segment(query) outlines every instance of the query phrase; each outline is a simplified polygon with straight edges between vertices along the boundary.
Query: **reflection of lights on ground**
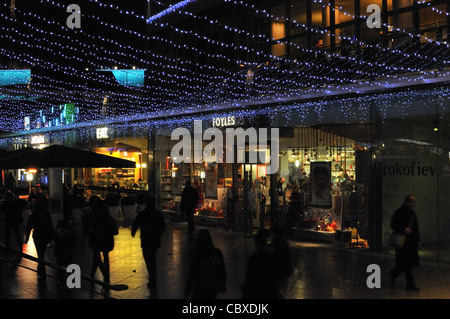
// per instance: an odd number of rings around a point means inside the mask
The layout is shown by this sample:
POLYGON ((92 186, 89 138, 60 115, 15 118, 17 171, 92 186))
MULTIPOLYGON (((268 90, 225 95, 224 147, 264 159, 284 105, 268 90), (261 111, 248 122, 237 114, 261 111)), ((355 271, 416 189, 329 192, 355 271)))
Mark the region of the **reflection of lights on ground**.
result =
POLYGON ((292 242, 290 241, 289 243, 291 247, 297 247, 314 248, 321 247, 325 246, 329 246, 329 244, 327 245, 327 244, 307 242, 292 242))
POLYGON ((29 239, 27 243, 24 243, 22 251, 25 254, 31 255, 32 256, 37 257, 37 254, 34 242, 32 237, 32 233, 31 232, 29 239))

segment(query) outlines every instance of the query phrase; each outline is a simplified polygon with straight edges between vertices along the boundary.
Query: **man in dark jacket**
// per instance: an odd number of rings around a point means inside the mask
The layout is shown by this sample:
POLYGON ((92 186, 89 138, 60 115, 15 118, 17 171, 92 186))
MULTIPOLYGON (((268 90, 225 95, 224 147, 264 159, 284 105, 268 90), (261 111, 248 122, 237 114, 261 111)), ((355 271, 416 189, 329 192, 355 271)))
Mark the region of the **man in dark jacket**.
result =
POLYGON ((132 226, 131 235, 134 237, 138 229, 140 228, 141 247, 149 276, 149 281, 148 286, 150 290, 152 297, 156 297, 157 293, 156 268, 157 270, 156 255, 156 251, 161 245, 161 237, 166 228, 164 218, 161 212, 155 209, 155 199, 149 195, 145 209, 139 212, 135 219, 132 226))
POLYGON ((5 199, 2 206, 2 210, 5 215, 5 244, 8 248, 10 244, 10 237, 12 232, 17 244, 17 248, 22 252, 23 245, 22 236, 19 230, 20 227, 23 222, 23 218, 22 213, 19 206, 19 201, 15 197, 15 193, 9 192, 5 194, 5 199))
POLYGON ((180 205, 181 210, 185 213, 186 219, 188 224, 188 228, 191 233, 195 231, 194 214, 198 203, 199 197, 197 191, 191 186, 191 182, 187 181, 182 193, 182 197, 180 205))
POLYGON ((412 271, 412 267, 419 266, 419 262, 418 249, 420 245, 420 236, 417 217, 415 212, 413 209, 416 204, 416 198, 412 195, 410 195, 405 197, 403 205, 395 211, 391 221, 391 228, 395 231, 406 235, 406 240, 402 248, 396 248, 396 267, 390 271, 390 279, 392 284, 395 278, 402 272, 404 272, 406 278, 408 290, 420 290, 415 286, 412 271))

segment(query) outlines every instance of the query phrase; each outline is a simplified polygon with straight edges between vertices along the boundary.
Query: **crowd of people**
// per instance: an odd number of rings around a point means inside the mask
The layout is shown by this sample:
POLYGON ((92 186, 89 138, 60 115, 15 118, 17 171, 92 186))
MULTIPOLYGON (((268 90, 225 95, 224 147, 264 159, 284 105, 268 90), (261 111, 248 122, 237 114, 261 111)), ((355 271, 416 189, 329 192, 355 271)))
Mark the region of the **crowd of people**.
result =
MULTIPOLYGON (((3 202, 0 208, 4 223, 4 246, 21 251, 32 235, 38 259, 44 261, 50 243, 54 242, 54 254, 57 263, 60 267, 59 276, 60 281, 65 283, 67 274, 62 270, 72 263, 77 237, 74 231, 70 215, 66 214, 54 226, 50 212, 48 194, 37 188, 32 188, 27 200, 21 199, 8 189, 2 194, 3 202), (25 237, 21 232, 20 227, 25 227, 25 237)), ((285 238, 283 228, 275 228, 271 234, 267 229, 260 229, 255 238, 256 248, 247 261, 243 283, 241 287, 243 299, 282 299, 293 269, 289 244, 285 238)), ((189 269, 186 278, 184 293, 186 298, 199 299, 211 299, 226 291, 227 273, 222 251, 213 245, 213 239, 207 228, 195 233, 194 221, 189 217, 197 200, 189 191, 189 184, 183 193, 183 209, 186 214, 188 233, 197 235, 189 269)), ((94 278, 98 268, 106 284, 110 283, 109 253, 114 249, 114 239, 119 230, 116 220, 110 215, 107 205, 107 199, 103 200, 98 196, 90 196, 83 220, 83 233, 92 252, 91 277, 94 278)), ((148 287, 152 296, 158 297, 156 252, 161 246, 161 238, 166 229, 165 219, 160 211, 155 208, 155 199, 146 193, 144 203, 142 198, 138 201, 143 204, 132 223, 131 234, 134 238, 139 229, 142 253, 148 273, 148 287)), ((406 241, 404 247, 396 248, 396 267, 389 273, 392 284, 400 273, 404 271, 408 290, 418 290, 414 283, 411 268, 419 265, 417 249, 421 245, 417 218, 413 209, 417 201, 412 194, 405 198, 403 206, 394 213, 391 225, 392 229, 400 233, 406 234, 406 241)), ((46 286, 46 267, 44 262, 38 262, 37 271, 39 285, 46 286)), ((75 188, 75 196, 81 195, 75 188)))
MULTIPOLYGON (((63 218, 53 225, 48 196, 39 190, 33 189, 27 201, 16 198, 15 194, 8 190, 0 210, 4 214, 5 228, 5 246, 21 251, 24 243, 28 242, 32 235, 38 259, 42 261, 46 260, 47 249, 50 243, 54 244, 54 257, 60 268, 58 275, 60 281, 65 284, 67 275, 64 269, 73 262, 77 238, 70 218, 63 218), (18 229, 25 225, 25 240, 18 229), (27 213, 26 220, 23 215, 25 210, 27 213), (12 238, 16 239, 14 243, 10 242, 12 238)), ((289 248, 281 233, 274 232, 275 237, 269 245, 270 233, 266 230, 261 230, 256 237, 257 248, 250 258, 247 266, 245 279, 242 288, 242 298, 282 298, 287 279, 292 269, 289 248), (268 278, 261 283, 261 276, 268 278)), ((196 299, 211 299, 226 291, 227 273, 222 251, 213 244, 213 239, 208 229, 201 229, 197 234, 194 230, 188 229, 197 235, 189 269, 186 278, 184 293, 185 298, 196 299)), ((109 253, 114 249, 114 239, 119 230, 116 220, 109 213, 105 201, 98 196, 90 196, 83 220, 83 236, 87 237, 87 243, 92 252, 90 275, 94 279, 98 268, 103 276, 103 283, 110 283, 109 253)), ((142 253, 148 273, 148 287, 152 297, 158 297, 157 280, 157 264, 156 253, 161 244, 161 238, 166 229, 165 220, 161 212, 155 209, 155 202, 153 196, 146 196, 146 205, 136 215, 131 227, 131 234, 133 238, 139 230, 142 253)), ((38 280, 39 286, 45 286, 47 277, 45 262, 40 262, 37 267, 38 280)))

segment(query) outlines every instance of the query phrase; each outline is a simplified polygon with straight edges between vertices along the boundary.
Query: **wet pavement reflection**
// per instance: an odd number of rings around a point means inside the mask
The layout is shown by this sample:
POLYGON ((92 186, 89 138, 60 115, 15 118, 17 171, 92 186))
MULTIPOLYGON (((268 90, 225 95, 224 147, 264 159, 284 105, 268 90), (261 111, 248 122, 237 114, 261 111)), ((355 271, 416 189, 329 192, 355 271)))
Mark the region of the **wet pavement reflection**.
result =
MULTIPOLYGON (((422 289, 418 292, 406 290, 403 278, 399 277, 395 286, 390 285, 387 272, 394 266, 394 256, 388 252, 372 252, 366 249, 357 248, 339 247, 332 243, 303 242, 296 240, 289 240, 294 263, 294 270, 289 281, 285 295, 286 299, 444 299, 450 298, 450 264, 423 261, 421 266, 415 269, 416 284, 422 289), (369 289, 366 282, 369 275, 366 267, 371 264, 378 264, 381 270, 381 288, 369 289)), ((58 281, 56 271, 47 267, 48 278, 46 287, 38 286, 36 262, 21 258, 19 265, 12 263, 3 263, 3 299, 102 299, 106 298, 127 299, 146 299, 151 298, 147 283, 147 272, 141 251, 139 233, 135 237, 131 236, 131 221, 120 221, 119 233, 115 238, 115 248, 110 254, 111 284, 128 284, 128 289, 121 291, 110 290, 107 294, 101 294, 101 287, 82 280, 82 288, 69 289, 58 281)), ((157 251, 158 299, 182 299, 184 285, 194 246, 195 234, 187 233, 187 223, 167 221, 167 228, 162 238, 162 247, 157 251)), ((240 299, 246 263, 250 255, 255 250, 254 235, 235 232, 224 226, 206 226, 198 225, 196 231, 206 227, 211 233, 215 246, 222 250, 227 270, 227 291, 218 297, 224 299, 240 299)), ((79 265, 83 274, 89 274, 92 255, 87 243, 87 237, 82 237, 82 224, 73 224, 78 239, 73 262, 79 265)), ((37 256, 32 239, 23 248, 24 253, 37 256)), ((53 251, 55 247, 51 244, 47 251, 46 261, 56 263, 53 251)), ((96 279, 103 280, 101 273, 97 270, 96 279)))

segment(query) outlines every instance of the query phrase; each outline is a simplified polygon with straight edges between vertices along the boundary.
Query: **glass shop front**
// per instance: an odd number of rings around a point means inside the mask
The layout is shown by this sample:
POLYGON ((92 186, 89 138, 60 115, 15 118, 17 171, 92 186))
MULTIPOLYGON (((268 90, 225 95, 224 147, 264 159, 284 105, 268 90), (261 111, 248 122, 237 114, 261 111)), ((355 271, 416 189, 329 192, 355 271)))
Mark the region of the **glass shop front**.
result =
MULTIPOLYGON (((416 209, 420 224, 422 244, 421 254, 428 259, 450 260, 450 228, 449 199, 446 195, 450 190, 450 134, 448 86, 434 86, 420 89, 385 92, 370 95, 294 103, 244 111, 191 116, 173 124, 172 129, 153 127, 154 136, 150 142, 154 149, 156 189, 161 209, 175 218, 179 213, 179 205, 185 181, 189 179, 199 192, 200 204, 196 213, 197 220, 201 222, 228 225, 236 230, 247 231, 265 227, 285 226, 299 240, 343 241, 353 247, 368 247, 374 250, 386 249, 390 231, 390 221, 394 211, 402 205, 404 197, 410 194, 415 195, 418 201, 416 209), (221 162, 213 163, 174 163, 171 151, 180 139, 170 139, 173 128, 182 127, 192 130, 195 120, 202 120, 203 132, 212 127, 218 127, 225 137, 227 128, 244 129, 279 128, 278 171, 272 175, 267 173, 267 163, 252 163, 248 160, 244 163, 221 162), (229 117, 233 117, 232 125, 218 126, 218 122, 227 124, 229 117)), ((273 150, 268 143, 257 147, 268 159, 273 150)), ((205 139, 202 144, 204 149, 212 139, 205 139)), ((245 149, 247 153, 251 147, 247 144, 245 149)), ((192 133, 191 140, 193 146, 195 140, 192 133)))
MULTIPOLYGON (((215 162, 175 163, 170 151, 179 143, 178 139, 173 140, 168 136, 158 136, 158 144, 160 151, 159 165, 160 187, 160 206, 163 211, 181 219, 179 206, 181 201, 181 195, 185 182, 189 180, 198 192, 200 201, 196 214, 197 221, 228 225, 237 230, 250 231, 256 228, 272 226, 283 226, 290 230, 296 230, 302 238, 334 240, 337 230, 343 230, 358 225, 360 231, 367 233, 367 212, 363 211, 367 198, 367 174, 357 169, 364 166, 357 163, 365 159, 370 160, 368 148, 357 140, 346 124, 330 124, 332 125, 281 127, 279 132, 277 160, 279 167, 276 173, 268 174, 267 166, 271 164, 271 149, 269 144, 258 144, 257 151, 266 154, 264 161, 252 162, 247 155, 245 164, 222 161, 215 162)), ((249 135, 251 128, 245 119, 227 115, 243 126, 221 128, 224 137, 230 131, 241 129, 249 135)), ((250 145, 247 143, 245 151, 250 153, 250 145)), ((209 144, 203 141, 203 150, 209 144)), ((225 142, 222 149, 228 151, 225 142)), ((226 159, 225 151, 222 158, 226 159)))
MULTIPOLYGON (((104 128, 77 128, 69 132, 61 130, 45 134, 45 144, 62 144, 135 161, 136 169, 106 168, 71 169, 69 181, 84 186, 91 194, 101 189, 118 188, 125 193, 149 192, 155 195, 158 207, 172 220, 184 220, 179 207, 183 188, 188 179, 199 193, 199 203, 195 217, 198 223, 228 227, 238 231, 251 232, 263 227, 283 226, 297 239, 343 242, 376 250, 386 248, 392 214, 402 204, 404 196, 414 194, 418 202, 416 207, 422 239, 421 254, 430 259, 450 260, 450 216, 449 212, 450 172, 450 104, 446 85, 419 89, 275 105, 252 109, 156 119, 130 124, 108 125, 107 134, 104 128), (243 146, 236 141, 227 144, 227 130, 241 130, 248 135, 251 128, 255 129, 258 140, 256 146, 247 141, 243 146), (172 150, 179 150, 181 135, 172 136, 177 127, 191 133, 185 141, 192 148, 183 153, 184 161, 176 160, 172 150), (277 148, 273 148, 276 139, 263 139, 262 129, 278 128, 277 148), (194 121, 202 122, 201 143, 196 145, 194 121), (229 160, 226 155, 231 145, 235 156, 244 161, 229 160), (276 155, 278 169, 275 173, 268 170, 276 155), (213 144, 214 139, 209 128, 222 137, 222 141, 213 144), (258 158, 257 162, 249 160, 251 151, 256 151, 258 158), (208 159, 206 155, 214 155, 215 160, 208 159)), ((11 149, 19 140, 29 145, 30 137, 4 137, 0 142, 3 149, 11 149)))

